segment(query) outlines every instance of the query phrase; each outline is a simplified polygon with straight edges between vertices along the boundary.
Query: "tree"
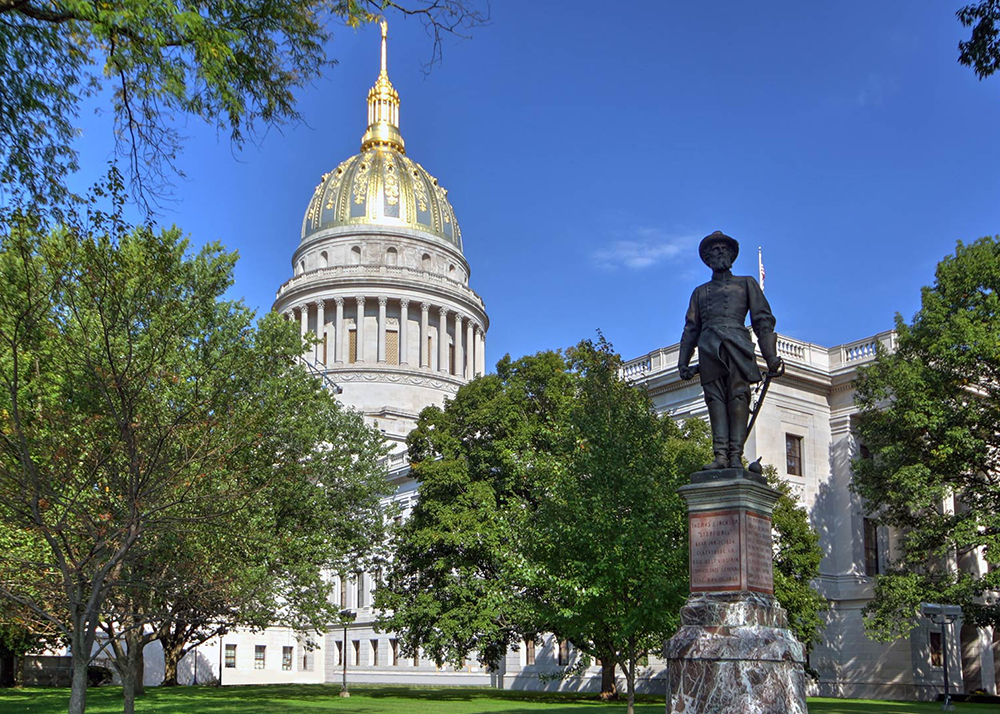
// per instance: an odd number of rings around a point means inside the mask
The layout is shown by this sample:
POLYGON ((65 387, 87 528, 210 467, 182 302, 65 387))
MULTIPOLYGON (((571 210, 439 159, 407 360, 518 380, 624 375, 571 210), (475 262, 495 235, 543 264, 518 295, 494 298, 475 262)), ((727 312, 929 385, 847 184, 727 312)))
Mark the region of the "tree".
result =
MULTIPOLYGON (((23 572, 20 581, 0 582, 0 596, 45 617, 68 640, 74 664, 70 714, 86 710, 86 670, 101 622, 114 622, 125 639, 140 635, 148 620, 137 612, 107 611, 108 604, 137 602, 122 592, 161 588, 140 555, 156 552, 157 539, 182 537, 195 524, 223 521, 267 503, 269 493, 299 491, 306 501, 352 494, 361 511, 346 530, 382 526, 378 503, 386 486, 374 463, 382 453, 377 435, 362 425, 360 415, 344 411, 329 392, 297 363, 304 347, 295 327, 273 313, 258 321, 242 304, 221 299, 231 282, 235 256, 211 244, 192 257, 177 228, 156 233, 150 227, 131 228, 120 220, 121 200, 109 215, 96 208, 51 232, 41 231, 37 217, 19 210, 4 216, 0 238, 0 467, 0 524, 45 546, 40 556, 0 552, 1 568, 23 572)), ((126 712, 130 711, 135 682, 126 678, 126 712)), ((114 172, 106 191, 117 197, 122 190, 114 172)), ((344 532, 325 523, 331 541, 344 532)), ((303 539, 302 554, 311 557, 310 541, 303 539)), ((284 508, 297 507, 283 497, 284 508)))
POLYGON ((934 285, 922 289, 921 307, 909 325, 896 315, 896 351, 879 353, 874 363, 858 370, 856 401, 860 409, 856 433, 873 458, 855 459, 853 488, 864 500, 866 511, 880 523, 897 529, 890 570, 876 578, 875 597, 866 609, 868 634, 883 641, 905 636, 919 622, 919 602, 932 601, 962 605, 965 619, 981 625, 1000 626, 1000 604, 984 595, 1000 588, 1000 486, 1000 342, 1000 237, 984 237, 968 245, 958 242, 955 253, 937 264, 934 285), (981 557, 988 565, 983 569, 975 561, 981 557))
POLYGON ((135 197, 152 199, 167 186, 182 140, 170 117, 190 113, 228 134, 237 148, 254 135, 257 124, 269 127, 298 120, 294 93, 314 80, 330 62, 324 48, 331 38, 330 25, 337 22, 354 28, 390 11, 420 18, 433 39, 432 62, 440 59, 443 34, 461 33, 488 20, 490 11, 476 0, 330 0, 243 1, 142 0, 123 4, 55 0, 0 0, 0 88, 0 182, 13 191, 24 189, 36 200, 59 200, 67 195, 63 177, 77 167, 73 139, 82 99, 110 87, 118 154, 128 160, 135 197))
POLYGON ((959 42, 959 62, 966 66, 972 67, 979 78, 983 79, 1000 70, 1000 0, 982 0, 978 3, 965 6, 956 13, 962 26, 972 28, 970 39, 959 42))
POLYGON ((646 392, 634 388, 621 377, 622 360, 602 337, 597 344, 585 340, 567 352, 567 367, 574 378, 575 390, 563 432, 571 444, 554 468, 536 478, 537 508, 524 542, 531 567, 531 588, 539 622, 589 655, 599 658, 604 672, 602 691, 614 686, 614 668, 620 665, 626 677, 629 714, 634 711, 636 669, 642 657, 660 649, 679 624, 679 611, 688 594, 686 508, 676 489, 687 481, 688 473, 676 468, 678 459, 668 448, 682 441, 682 429, 668 419, 658 417, 646 392))

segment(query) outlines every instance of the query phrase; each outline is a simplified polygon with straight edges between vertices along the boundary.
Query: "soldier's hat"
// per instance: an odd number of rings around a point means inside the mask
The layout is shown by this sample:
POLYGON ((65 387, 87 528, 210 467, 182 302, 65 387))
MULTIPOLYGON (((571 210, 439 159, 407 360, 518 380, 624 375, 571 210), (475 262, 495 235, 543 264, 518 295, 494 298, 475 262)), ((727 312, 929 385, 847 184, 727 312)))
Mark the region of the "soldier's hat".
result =
POLYGON ((707 263, 707 251, 710 246, 718 242, 722 242, 729 246, 733 253, 734 260, 738 256, 739 250, 739 244, 736 240, 720 231, 716 230, 702 240, 699 246, 699 254, 703 262, 707 263))

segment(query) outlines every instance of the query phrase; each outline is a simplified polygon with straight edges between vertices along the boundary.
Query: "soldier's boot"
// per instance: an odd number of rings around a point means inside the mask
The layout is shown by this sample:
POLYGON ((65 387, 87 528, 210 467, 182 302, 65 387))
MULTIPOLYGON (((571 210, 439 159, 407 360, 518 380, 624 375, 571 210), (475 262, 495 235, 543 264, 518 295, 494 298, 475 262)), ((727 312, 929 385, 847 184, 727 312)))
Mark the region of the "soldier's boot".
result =
POLYGON ((749 417, 749 403, 747 395, 741 395, 731 400, 728 404, 728 423, 729 427, 728 450, 728 458, 729 466, 733 468, 742 468, 742 459, 745 441, 747 437, 747 429, 749 417))
POLYGON ((708 409, 713 436, 713 452, 715 456, 714 460, 702 468, 705 470, 717 470, 727 468, 729 464, 728 452, 729 432, 728 411, 724 402, 713 400, 707 400, 706 404, 708 409))

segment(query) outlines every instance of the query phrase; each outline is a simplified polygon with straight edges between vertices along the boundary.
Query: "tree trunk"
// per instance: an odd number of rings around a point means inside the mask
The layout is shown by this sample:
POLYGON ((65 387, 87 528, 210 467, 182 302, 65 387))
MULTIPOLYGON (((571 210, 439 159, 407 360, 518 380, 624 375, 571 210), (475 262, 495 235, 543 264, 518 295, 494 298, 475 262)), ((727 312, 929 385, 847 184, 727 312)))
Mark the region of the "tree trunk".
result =
POLYGON ((627 714, 635 714, 635 672, 637 656, 635 642, 635 638, 629 638, 628 645, 628 662, 626 675, 628 692, 627 699, 627 714))
POLYGON ((174 642, 173 638, 167 637, 161 637, 159 640, 163 649, 164 661, 164 679, 161 686, 178 686, 179 684, 177 677, 178 673, 178 666, 184 654, 184 644, 174 642))
POLYGON ((616 663, 608 658, 602 656, 601 661, 601 687, 600 700, 612 700, 618 698, 618 694, 616 678, 616 663))
POLYGON ((138 698, 146 694, 144 683, 144 649, 146 642, 146 638, 141 636, 135 638, 135 642, 130 642, 130 659, 134 675, 135 689, 135 694, 138 698), (134 649, 134 655, 132 654, 134 649))
POLYGON ((14 651, 0 645, 0 688, 9 688, 16 686, 16 656, 14 651))
POLYGON ((85 645, 86 639, 83 632, 81 631, 83 618, 74 618, 74 628, 71 639, 72 678, 68 714, 85 714, 87 687, 88 682, 87 669, 90 658, 90 654, 85 645))

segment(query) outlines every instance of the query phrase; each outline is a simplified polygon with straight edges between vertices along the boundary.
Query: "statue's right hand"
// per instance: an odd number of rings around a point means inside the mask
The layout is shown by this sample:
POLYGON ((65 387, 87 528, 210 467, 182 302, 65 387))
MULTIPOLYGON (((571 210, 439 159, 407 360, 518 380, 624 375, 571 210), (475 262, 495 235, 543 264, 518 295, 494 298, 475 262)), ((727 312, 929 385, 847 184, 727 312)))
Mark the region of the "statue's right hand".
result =
POLYGON ((685 381, 692 379, 695 375, 695 371, 691 367, 687 365, 683 365, 678 368, 680 378, 685 381))

